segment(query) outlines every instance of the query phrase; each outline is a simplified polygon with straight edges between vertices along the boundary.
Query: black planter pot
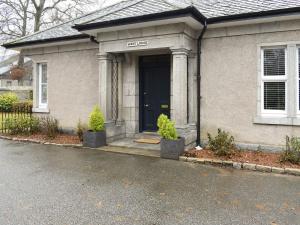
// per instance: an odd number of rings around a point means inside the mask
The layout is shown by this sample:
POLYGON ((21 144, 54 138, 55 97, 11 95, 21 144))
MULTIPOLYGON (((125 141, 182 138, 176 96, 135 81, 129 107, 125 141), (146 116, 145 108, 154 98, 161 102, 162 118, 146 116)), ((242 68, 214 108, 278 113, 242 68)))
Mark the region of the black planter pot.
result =
POLYGON ((177 140, 172 140, 162 139, 161 142, 160 146, 161 148, 161 153, 160 151, 161 158, 169 159, 178 160, 180 155, 184 152, 185 143, 185 139, 184 138, 180 138, 177 140))
POLYGON ((83 135, 83 146, 85 147, 96 148, 101 147, 106 145, 106 132, 104 131, 97 132, 89 131, 85 131, 83 135))

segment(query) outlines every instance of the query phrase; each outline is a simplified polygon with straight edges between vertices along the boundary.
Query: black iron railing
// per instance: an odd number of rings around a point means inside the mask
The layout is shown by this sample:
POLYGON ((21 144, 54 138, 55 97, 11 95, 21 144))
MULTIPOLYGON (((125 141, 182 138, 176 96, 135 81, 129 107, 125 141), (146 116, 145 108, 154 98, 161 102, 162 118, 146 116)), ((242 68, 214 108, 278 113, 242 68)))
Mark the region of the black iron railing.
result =
MULTIPOLYGON (((28 104, 19 103, 14 105, 10 109, 6 109, 6 110, 0 108, 0 133, 10 133, 9 124, 13 123, 12 122, 16 123, 20 122, 21 123, 32 118, 32 106, 28 104)), ((29 129, 28 132, 30 129, 30 127, 27 129, 29 129)), ((22 124, 19 125, 22 126, 22 124)))

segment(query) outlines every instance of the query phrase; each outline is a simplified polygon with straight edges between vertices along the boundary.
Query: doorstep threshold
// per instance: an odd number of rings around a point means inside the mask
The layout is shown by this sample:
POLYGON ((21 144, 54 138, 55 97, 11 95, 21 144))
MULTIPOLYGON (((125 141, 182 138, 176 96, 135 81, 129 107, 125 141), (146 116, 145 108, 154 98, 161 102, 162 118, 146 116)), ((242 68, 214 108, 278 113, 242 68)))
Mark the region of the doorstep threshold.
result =
POLYGON ((147 149, 137 148, 124 147, 114 146, 104 146, 106 147, 97 148, 102 151, 114 153, 131 155, 135 155, 151 157, 159 158, 160 156, 160 151, 147 149))

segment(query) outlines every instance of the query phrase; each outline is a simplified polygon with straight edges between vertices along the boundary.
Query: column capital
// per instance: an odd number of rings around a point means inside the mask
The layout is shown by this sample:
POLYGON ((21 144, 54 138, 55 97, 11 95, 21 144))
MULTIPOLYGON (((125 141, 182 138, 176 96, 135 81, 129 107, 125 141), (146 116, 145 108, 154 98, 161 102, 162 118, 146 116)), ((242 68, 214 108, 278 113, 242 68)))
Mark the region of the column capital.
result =
POLYGON ((170 48, 170 49, 172 53, 172 55, 186 55, 186 56, 190 54, 191 50, 190 49, 182 48, 170 48))
POLYGON ((111 54, 109 53, 101 53, 97 54, 98 61, 99 59, 100 61, 102 60, 109 61, 107 60, 112 60, 113 58, 111 54))
POLYGON ((125 56, 122 54, 118 54, 116 57, 116 61, 119 63, 121 63, 125 61, 125 56))
POLYGON ((197 58, 197 54, 198 53, 194 52, 191 51, 189 55, 189 58, 197 58))

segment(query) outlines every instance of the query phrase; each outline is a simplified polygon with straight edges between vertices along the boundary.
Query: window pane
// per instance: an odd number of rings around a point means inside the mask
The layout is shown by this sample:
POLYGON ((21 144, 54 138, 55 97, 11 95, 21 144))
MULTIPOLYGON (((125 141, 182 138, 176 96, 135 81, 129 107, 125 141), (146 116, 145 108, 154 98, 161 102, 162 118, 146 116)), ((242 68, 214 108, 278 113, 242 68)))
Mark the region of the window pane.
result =
POLYGON ((41 85, 41 92, 42 90, 41 97, 41 103, 43 104, 47 104, 47 85, 41 85))
POLYGON ((267 110, 285 110, 285 82, 264 82, 264 109, 267 110))
POLYGON ((264 76, 284 76, 285 74, 285 49, 283 48, 281 49, 265 49, 264 52, 264 76))
POLYGON ((46 64, 42 64, 42 81, 40 82, 44 83, 47 83, 47 65, 46 64))

